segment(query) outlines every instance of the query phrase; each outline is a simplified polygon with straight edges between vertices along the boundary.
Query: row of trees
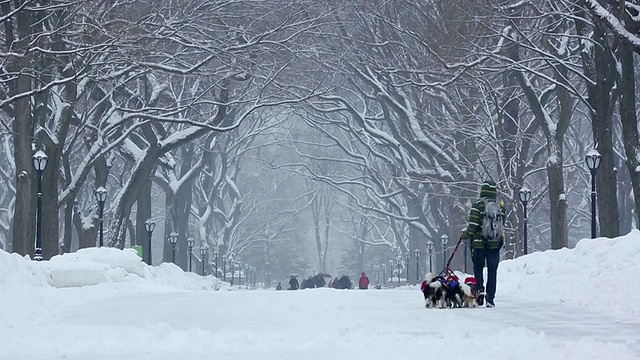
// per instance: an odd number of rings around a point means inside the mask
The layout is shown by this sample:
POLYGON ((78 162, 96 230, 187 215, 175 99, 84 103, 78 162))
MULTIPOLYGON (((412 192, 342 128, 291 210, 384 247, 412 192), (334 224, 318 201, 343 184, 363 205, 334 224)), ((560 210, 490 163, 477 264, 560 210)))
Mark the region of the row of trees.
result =
POLYGON ((43 247, 45 259, 57 254, 60 242, 68 249, 95 246, 99 221, 92 191, 101 185, 109 189, 107 239, 111 246, 123 247, 139 243, 146 249, 144 222, 150 218, 161 224, 155 242, 168 261, 172 247, 164 240, 171 231, 179 233, 178 262, 186 264, 185 239, 192 236, 230 258, 241 257, 265 271, 295 272, 311 267, 326 271, 328 250, 337 242, 352 241, 358 254, 352 267, 362 269, 420 249, 425 254, 428 239, 442 252, 438 239, 444 233, 457 240, 482 179, 494 178, 509 209, 509 242, 521 254, 522 212, 516 193, 526 184, 535 191, 530 207, 536 248, 561 248, 574 239, 588 235, 588 173, 583 164, 586 151, 595 146, 603 156, 597 176, 600 234, 613 237, 638 225, 640 206, 640 173, 636 71, 640 49, 640 3, 633 1, 575 0, 514 1, 496 0, 479 3, 471 0, 404 2, 365 0, 337 4, 331 1, 172 0, 159 3, 113 0, 97 1, 14 1, 0 3, 4 49, 0 78, 2 161, 0 176, 5 189, 0 194, 0 236, 5 249, 33 255, 36 176, 30 158, 40 148, 50 157, 43 179, 43 247), (315 244, 312 254, 303 246, 308 239, 315 244))

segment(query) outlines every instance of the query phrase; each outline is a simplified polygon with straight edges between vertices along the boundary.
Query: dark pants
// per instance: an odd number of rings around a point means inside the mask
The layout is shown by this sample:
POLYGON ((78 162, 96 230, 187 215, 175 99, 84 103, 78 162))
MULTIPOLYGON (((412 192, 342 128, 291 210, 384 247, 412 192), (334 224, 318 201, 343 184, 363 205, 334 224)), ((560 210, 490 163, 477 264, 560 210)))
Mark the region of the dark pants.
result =
POLYGON ((499 249, 473 249, 472 262, 473 260, 474 276, 478 284, 479 291, 483 291, 485 289, 484 285, 483 270, 486 264, 487 268, 486 297, 487 301, 492 302, 495 297, 497 277, 497 272, 499 260, 499 249))

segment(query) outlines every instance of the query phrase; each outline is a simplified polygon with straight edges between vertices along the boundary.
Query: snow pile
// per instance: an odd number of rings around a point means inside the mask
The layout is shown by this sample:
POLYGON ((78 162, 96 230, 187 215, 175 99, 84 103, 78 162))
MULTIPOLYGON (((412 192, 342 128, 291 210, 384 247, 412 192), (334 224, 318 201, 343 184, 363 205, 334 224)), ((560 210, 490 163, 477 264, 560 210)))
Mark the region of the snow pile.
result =
POLYGON ((634 230, 627 235, 612 239, 602 238, 580 240, 574 249, 551 250, 535 253, 512 260, 502 261, 499 267, 497 297, 501 295, 523 297, 535 301, 560 303, 600 312, 622 319, 640 321, 640 309, 635 303, 636 278, 640 275, 640 231, 634 230))
POLYGON ((0 251, 0 291, 4 291, 17 286, 22 286, 26 285, 34 287, 45 287, 48 285, 46 275, 42 268, 39 264, 21 256, 15 253, 11 254, 4 251, 0 251))
POLYGON ((121 249, 103 247, 82 249, 76 252, 55 256, 50 261, 35 262, 17 255, 0 252, 0 288, 12 286, 50 286, 56 288, 64 288, 90 286, 106 283, 133 283, 150 287, 168 287, 180 290, 219 290, 221 285, 215 277, 202 277, 192 273, 186 273, 181 269, 173 264, 166 263, 156 267, 152 267, 145 264, 133 249, 121 249))

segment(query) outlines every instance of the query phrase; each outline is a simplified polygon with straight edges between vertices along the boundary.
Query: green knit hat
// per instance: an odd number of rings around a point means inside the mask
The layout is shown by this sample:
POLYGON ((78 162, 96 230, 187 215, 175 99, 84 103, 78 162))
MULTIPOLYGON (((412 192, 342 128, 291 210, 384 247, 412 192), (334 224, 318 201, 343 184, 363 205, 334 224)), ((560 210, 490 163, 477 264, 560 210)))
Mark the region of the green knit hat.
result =
POLYGON ((491 180, 485 180, 482 185, 481 187, 480 196, 482 198, 492 199, 496 199, 497 195, 497 186, 495 182, 491 180))

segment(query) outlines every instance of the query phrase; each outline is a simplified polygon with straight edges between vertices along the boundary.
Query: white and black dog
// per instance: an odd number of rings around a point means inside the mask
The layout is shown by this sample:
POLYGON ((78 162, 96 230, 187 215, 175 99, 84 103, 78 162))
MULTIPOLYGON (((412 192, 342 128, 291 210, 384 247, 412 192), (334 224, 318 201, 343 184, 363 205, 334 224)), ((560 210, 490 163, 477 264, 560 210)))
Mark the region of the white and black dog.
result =
POLYGON ((461 288, 464 294, 462 298, 462 307, 470 307, 474 308, 478 306, 477 299, 478 296, 477 283, 476 279, 471 276, 464 279, 464 284, 459 285, 461 288))
POLYGON ((425 302, 425 307, 430 308, 443 308, 447 307, 447 288, 444 277, 435 275, 431 273, 427 273, 424 280, 421 285, 421 290, 424 296, 425 302))

